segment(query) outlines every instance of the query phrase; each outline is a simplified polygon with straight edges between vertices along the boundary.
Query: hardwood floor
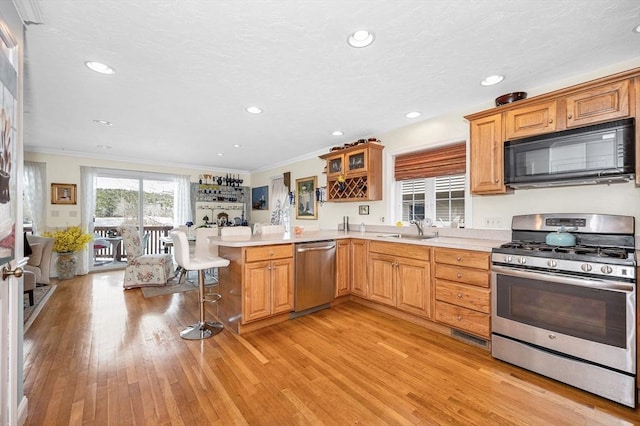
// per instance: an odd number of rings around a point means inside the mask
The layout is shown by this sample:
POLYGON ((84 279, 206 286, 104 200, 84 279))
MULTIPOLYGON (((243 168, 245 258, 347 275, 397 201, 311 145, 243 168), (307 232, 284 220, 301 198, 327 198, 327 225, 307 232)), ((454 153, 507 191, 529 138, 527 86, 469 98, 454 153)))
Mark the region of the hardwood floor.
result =
POLYGON ((25 391, 29 399, 28 425, 78 425, 82 424, 141 425, 219 425, 357 424, 372 425, 393 424, 563 425, 640 424, 639 412, 495 360, 484 350, 350 302, 239 337, 227 330, 205 341, 184 341, 178 335, 183 326, 197 321, 197 291, 145 299, 139 289, 122 291, 122 272, 106 272, 58 282, 58 288, 24 337, 25 391))

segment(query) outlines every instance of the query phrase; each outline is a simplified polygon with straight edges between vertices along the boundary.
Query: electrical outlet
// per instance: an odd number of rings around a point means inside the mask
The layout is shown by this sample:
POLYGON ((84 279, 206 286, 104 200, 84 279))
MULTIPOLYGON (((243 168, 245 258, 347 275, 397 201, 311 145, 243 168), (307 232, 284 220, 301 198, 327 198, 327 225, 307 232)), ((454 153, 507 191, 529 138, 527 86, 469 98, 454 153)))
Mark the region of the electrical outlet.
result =
POLYGON ((504 223, 504 221, 503 217, 484 217, 483 220, 483 226, 489 228, 502 228, 504 223))
POLYGON ((380 216, 380 222, 383 223, 385 222, 385 219, 383 215, 381 218, 380 216))

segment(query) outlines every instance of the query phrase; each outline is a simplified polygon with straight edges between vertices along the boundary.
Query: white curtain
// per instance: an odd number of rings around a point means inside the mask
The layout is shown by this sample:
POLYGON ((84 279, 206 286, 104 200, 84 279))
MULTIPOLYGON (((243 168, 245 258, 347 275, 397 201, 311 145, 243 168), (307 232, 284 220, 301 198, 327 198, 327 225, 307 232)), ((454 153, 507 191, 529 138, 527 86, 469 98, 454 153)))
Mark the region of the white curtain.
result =
POLYGON ((189 176, 181 176, 179 175, 174 177, 174 181, 176 184, 176 190, 174 194, 174 227, 181 225, 185 225, 187 221, 192 221, 191 198, 191 185, 189 176))
MULTIPOLYGON (((81 221, 80 225, 83 231, 93 235, 94 218, 95 214, 96 196, 97 170, 92 167, 81 166, 81 178, 79 195, 78 200, 81 210, 81 221)), ((91 242, 87 248, 79 254, 78 273, 80 275, 88 274, 93 258, 93 247, 91 242)))
POLYGON ((288 196, 289 190, 284 183, 284 177, 276 177, 271 179, 271 194, 270 194, 272 206, 271 217, 270 223, 274 225, 284 225, 288 232, 289 228, 289 198, 288 196))
POLYGON ((45 187, 46 183, 46 163, 38 162, 24 161, 24 182, 23 187, 24 197, 24 201, 31 213, 32 219, 32 230, 33 234, 38 235, 45 231, 45 218, 46 198, 47 192, 45 187))

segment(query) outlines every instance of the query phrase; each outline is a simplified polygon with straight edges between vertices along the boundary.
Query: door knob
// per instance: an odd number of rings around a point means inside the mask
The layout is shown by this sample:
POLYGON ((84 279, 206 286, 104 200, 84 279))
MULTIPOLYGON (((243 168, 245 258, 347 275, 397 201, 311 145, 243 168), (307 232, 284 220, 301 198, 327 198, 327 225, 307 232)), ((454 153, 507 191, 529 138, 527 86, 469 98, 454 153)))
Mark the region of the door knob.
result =
POLYGON ((5 266, 2 270, 2 279, 5 280, 10 276, 12 275, 16 277, 16 278, 20 278, 23 274, 23 268, 19 267, 13 270, 11 270, 5 266))

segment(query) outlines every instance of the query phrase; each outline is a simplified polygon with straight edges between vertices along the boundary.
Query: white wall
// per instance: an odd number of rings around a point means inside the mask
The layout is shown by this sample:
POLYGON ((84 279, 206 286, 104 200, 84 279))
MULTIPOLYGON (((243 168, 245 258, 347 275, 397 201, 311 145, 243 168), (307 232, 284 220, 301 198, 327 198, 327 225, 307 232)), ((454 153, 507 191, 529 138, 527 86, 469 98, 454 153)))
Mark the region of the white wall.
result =
MULTIPOLYGON (((46 163, 46 172, 47 178, 46 189, 48 187, 46 221, 47 227, 52 228, 62 227, 80 224, 80 204, 70 205, 51 204, 51 195, 50 191, 51 183, 61 183, 80 184, 80 166, 129 170, 144 172, 163 173, 179 175, 189 175, 192 182, 197 182, 200 174, 211 174, 213 170, 199 170, 179 168, 149 164, 141 164, 132 162, 64 156, 49 154, 29 152, 25 152, 25 161, 34 161, 46 163)), ((245 186, 251 186, 250 176, 246 174, 240 174, 245 186)), ((78 194, 80 194, 80 189, 78 185, 78 194)))

